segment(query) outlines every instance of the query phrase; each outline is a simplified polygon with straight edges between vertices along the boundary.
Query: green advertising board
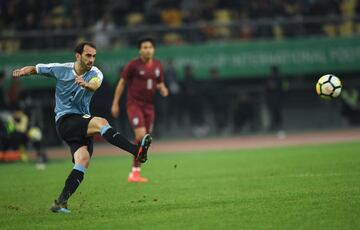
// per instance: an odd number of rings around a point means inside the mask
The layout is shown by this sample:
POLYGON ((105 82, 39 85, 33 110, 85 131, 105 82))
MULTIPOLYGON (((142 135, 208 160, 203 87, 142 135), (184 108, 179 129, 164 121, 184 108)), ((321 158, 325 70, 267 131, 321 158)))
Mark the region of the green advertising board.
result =
MULTIPOLYGON (((162 47, 158 47, 156 56, 163 62, 170 58, 174 59, 175 67, 181 79, 184 66, 189 64, 193 66, 195 74, 199 78, 205 78, 208 76, 209 68, 217 67, 222 78, 240 78, 263 77, 269 74, 272 65, 279 65, 281 72, 287 75, 296 75, 314 73, 318 74, 336 72, 347 72, 360 71, 360 37, 351 37, 349 38, 312 38, 276 41, 271 40, 251 41, 243 42, 239 41, 229 42, 206 43, 200 44, 162 47)), ((67 62, 73 61, 74 54, 70 51, 47 51, 45 52, 33 52, 19 53, 11 55, 0 55, 0 64, 9 74, 14 68, 26 65, 34 65, 38 63, 67 62)), ((118 78, 118 69, 139 54, 135 48, 125 48, 113 50, 98 50, 96 64, 103 71, 106 78, 111 82, 115 82, 118 78)), ((23 79, 21 84, 25 87, 48 87, 54 84, 52 79, 36 80, 31 81, 23 79)))

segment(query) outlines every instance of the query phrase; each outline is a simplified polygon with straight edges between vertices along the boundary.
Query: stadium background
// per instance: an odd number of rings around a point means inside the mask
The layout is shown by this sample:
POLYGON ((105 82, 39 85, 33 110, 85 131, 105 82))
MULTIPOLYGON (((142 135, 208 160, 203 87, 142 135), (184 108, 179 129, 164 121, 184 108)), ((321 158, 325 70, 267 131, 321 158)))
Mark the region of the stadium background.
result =
POLYGON ((356 1, 207 1, 101 1, 14 1, 1 1, 0 34, 1 69, 5 70, 8 105, 31 103, 34 119, 42 128, 48 147, 61 144, 56 136, 52 117, 54 102, 52 98, 54 81, 47 79, 11 81, 11 71, 16 67, 38 63, 65 62, 72 60, 72 49, 77 42, 90 39, 99 47, 96 63, 104 72, 106 81, 92 102, 93 114, 104 116, 130 136, 131 132, 124 112, 119 120, 111 119, 110 112, 112 93, 122 67, 128 60, 138 56, 135 46, 138 36, 152 35, 158 41, 157 56, 165 65, 167 82, 171 95, 168 99, 157 99, 157 117, 155 127, 155 138, 179 138, 228 136, 242 134, 274 133, 282 137, 287 132, 310 130, 347 128, 355 125, 342 115, 343 100, 329 102, 319 99, 314 92, 314 84, 318 77, 326 73, 334 73, 342 79, 345 87, 358 85, 357 75, 360 70, 360 41, 358 36, 360 32, 359 5, 356 1), (279 78, 273 76, 273 68, 278 68, 279 78))
POLYGON ((5 81, 0 81, 6 105, 0 103, 0 114, 20 106, 30 117, 30 124, 41 127, 50 160, 45 170, 34 170, 34 161, 0 165, 0 226, 4 229, 78 228, 83 229, 130 229, 202 229, 359 229, 359 141, 360 137, 358 88, 360 67, 360 5, 357 0, 273 0, 226 0, 147 0, 106 0, 102 1, 78 0, 0 0, 0 70, 4 71, 5 81), (73 61, 73 48, 79 41, 88 40, 95 42, 98 47, 97 65, 105 74, 105 81, 92 102, 93 114, 105 117, 128 137, 133 137, 126 116, 123 99, 120 119, 111 119, 110 110, 114 88, 124 64, 138 54, 135 48, 137 37, 151 34, 158 42, 156 55, 165 65, 167 84, 170 90, 170 97, 156 99, 157 116, 150 160, 142 169, 151 182, 144 184, 129 184, 126 179, 131 159, 125 154, 118 156, 119 150, 104 142, 95 146, 95 154, 83 185, 71 200, 72 215, 58 217, 50 214, 48 208, 70 168, 68 148, 57 137, 54 125, 54 80, 36 76, 17 81, 11 80, 11 72, 17 67, 39 63, 73 61), (315 92, 315 83, 320 76, 331 72, 341 78, 344 88, 341 98, 328 101, 319 98, 315 92))

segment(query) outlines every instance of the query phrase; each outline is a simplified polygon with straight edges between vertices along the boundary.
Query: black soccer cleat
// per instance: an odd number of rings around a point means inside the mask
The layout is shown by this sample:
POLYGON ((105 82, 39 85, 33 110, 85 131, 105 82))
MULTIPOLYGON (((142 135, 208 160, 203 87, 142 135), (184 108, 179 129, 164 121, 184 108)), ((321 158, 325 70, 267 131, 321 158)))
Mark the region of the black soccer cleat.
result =
POLYGON ((65 203, 61 203, 56 200, 55 200, 53 205, 50 209, 52 212, 57 213, 69 213, 72 212, 68 209, 66 201, 65 203))
POLYGON ((140 144, 139 147, 138 153, 136 159, 142 163, 146 162, 147 160, 147 152, 152 142, 152 136, 151 138, 150 134, 146 134, 142 139, 140 144))

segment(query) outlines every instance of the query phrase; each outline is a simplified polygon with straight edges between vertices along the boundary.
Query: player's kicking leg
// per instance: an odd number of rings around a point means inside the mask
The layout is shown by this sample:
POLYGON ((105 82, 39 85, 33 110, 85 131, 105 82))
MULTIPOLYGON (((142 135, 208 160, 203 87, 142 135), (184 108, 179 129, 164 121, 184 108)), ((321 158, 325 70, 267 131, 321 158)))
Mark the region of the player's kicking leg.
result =
MULTIPOLYGON (((128 182, 136 182, 134 183, 148 182, 148 179, 143 177, 141 177, 141 162, 134 157, 133 162, 133 164, 131 172, 129 173, 128 182)), ((134 130, 136 142, 139 143, 143 138, 146 134, 146 130, 145 127, 138 127, 140 128, 135 128, 134 130)))
POLYGON ((111 127, 106 119, 99 117, 93 117, 89 123, 87 135, 91 136, 98 133, 99 133, 111 144, 120 148, 132 154, 136 159, 142 163, 146 162, 147 158, 147 152, 151 144, 152 140, 151 136, 148 134, 144 135, 138 145, 134 144, 129 141, 122 135, 111 127))

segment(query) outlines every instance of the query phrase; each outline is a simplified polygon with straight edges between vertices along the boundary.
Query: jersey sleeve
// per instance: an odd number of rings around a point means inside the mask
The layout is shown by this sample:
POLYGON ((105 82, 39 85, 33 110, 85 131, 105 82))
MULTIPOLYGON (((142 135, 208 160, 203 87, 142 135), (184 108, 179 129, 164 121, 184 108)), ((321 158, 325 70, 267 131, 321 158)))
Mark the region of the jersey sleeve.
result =
POLYGON ((133 66, 132 62, 129 62, 125 67, 122 73, 121 74, 121 78, 122 78, 126 81, 127 81, 131 78, 133 70, 133 66))
POLYGON ((37 74, 46 75, 44 76, 52 77, 56 78, 56 67, 57 67, 61 64, 57 63, 51 63, 49 64, 37 64, 36 67, 35 65, 37 74))
POLYGON ((103 74, 100 70, 96 68, 93 72, 90 78, 90 81, 95 81, 99 83, 99 87, 102 83, 103 79, 103 74))

